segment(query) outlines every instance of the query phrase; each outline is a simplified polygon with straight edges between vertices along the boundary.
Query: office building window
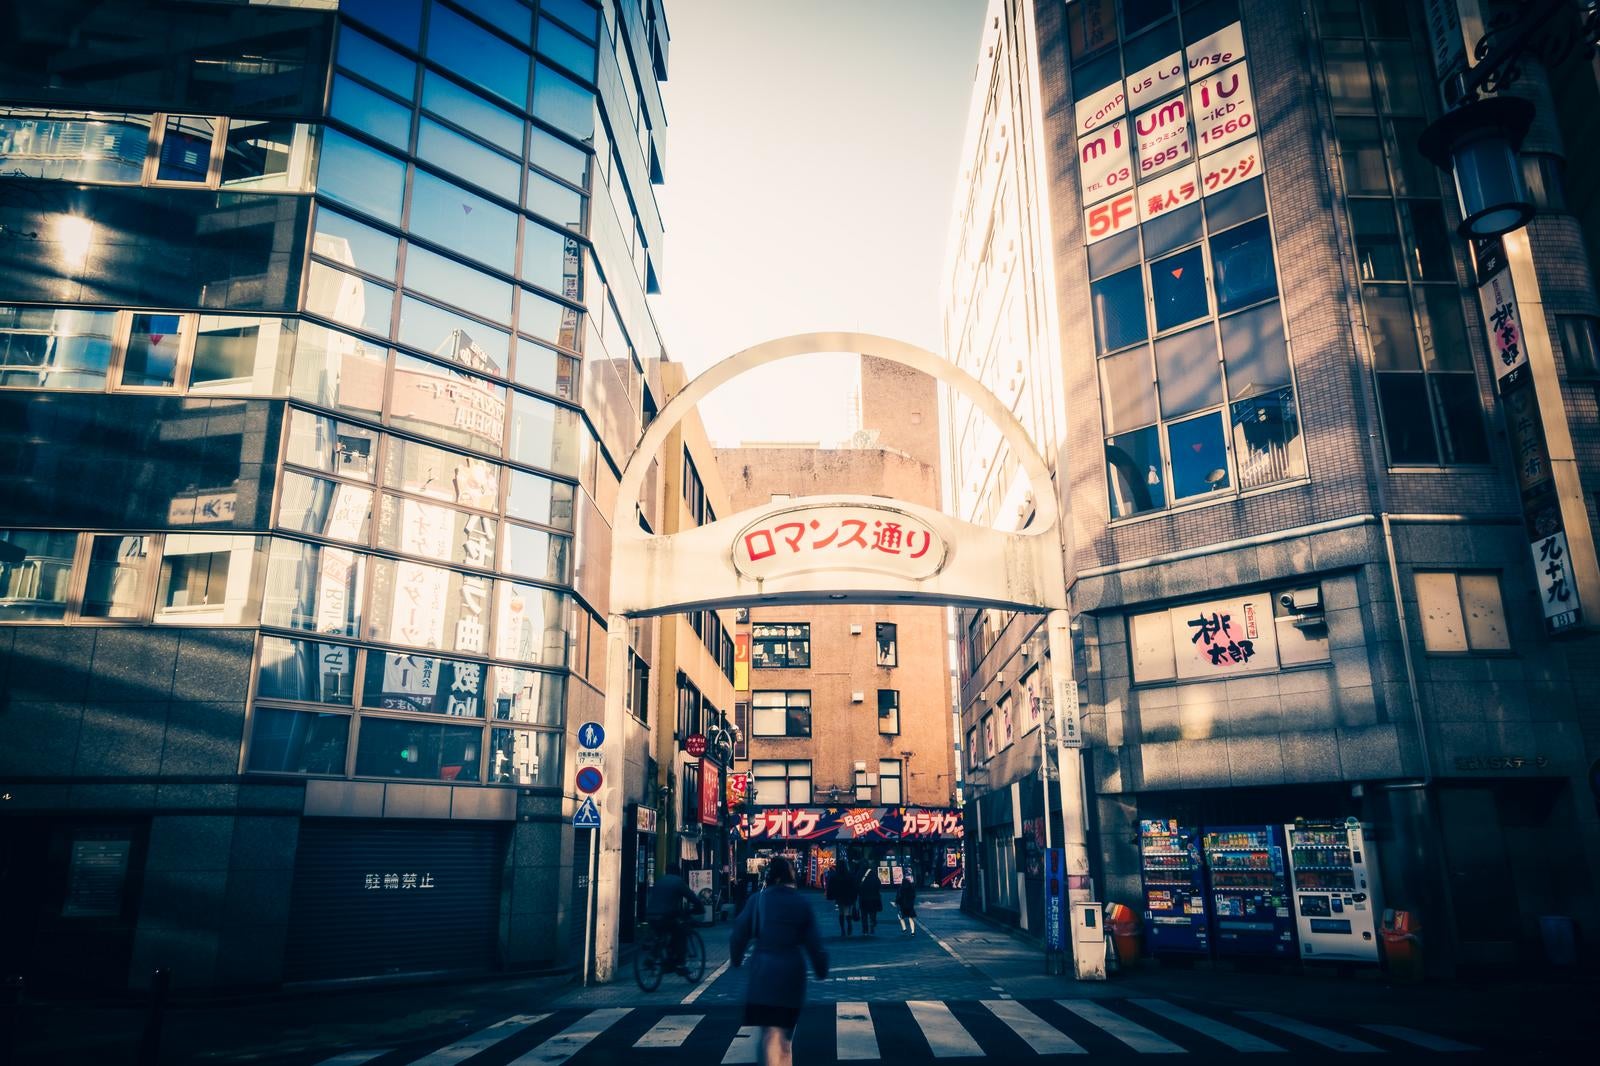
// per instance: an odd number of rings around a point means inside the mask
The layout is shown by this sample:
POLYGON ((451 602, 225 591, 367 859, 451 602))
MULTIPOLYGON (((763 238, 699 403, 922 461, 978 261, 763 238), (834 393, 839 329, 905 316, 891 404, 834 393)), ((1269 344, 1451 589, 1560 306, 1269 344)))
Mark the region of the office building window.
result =
POLYGON ((878 772, 879 780, 879 799, 881 804, 891 806, 899 805, 905 802, 904 798, 902 772, 902 762, 898 760, 880 759, 878 772))
POLYGON ((898 690, 879 689, 877 693, 878 717, 878 732, 883 735, 898 735, 900 731, 900 707, 898 690))
POLYGON ((966 769, 973 769, 978 763, 978 730, 976 726, 967 731, 966 738, 966 769))
POLYGON ((752 693, 753 732, 756 737, 809 737, 811 733, 811 693, 807 691, 756 691, 752 693))
POLYGON ((810 667, 810 627, 808 623, 763 623, 753 625, 751 659, 754 669, 801 668, 810 667))
POLYGON ((1492 573, 1417 571, 1414 576, 1418 610, 1421 615, 1424 645, 1429 652, 1458 653, 1481 651, 1508 651, 1510 647, 1498 576, 1492 573))
POLYGON ((755 792, 755 802, 759 805, 777 806, 809 804, 812 800, 812 763, 808 760, 754 760, 752 764, 752 774, 755 792))
POLYGON ((876 623, 876 665, 880 667, 892 668, 897 667, 897 625, 893 623, 881 623, 876 623))
POLYGON ((985 760, 992 758, 996 752, 994 714, 990 712, 984 715, 981 720, 983 747, 983 756, 985 760))

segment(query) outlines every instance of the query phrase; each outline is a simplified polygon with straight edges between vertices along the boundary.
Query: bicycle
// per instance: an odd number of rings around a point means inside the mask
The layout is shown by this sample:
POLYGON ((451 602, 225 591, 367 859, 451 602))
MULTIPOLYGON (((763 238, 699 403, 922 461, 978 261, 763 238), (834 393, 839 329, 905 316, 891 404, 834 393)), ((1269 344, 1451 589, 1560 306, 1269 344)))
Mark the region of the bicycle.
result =
MULTIPOLYGON (((657 990, 667 969, 667 958, 670 948, 670 937, 664 935, 653 926, 647 924, 641 927, 641 941, 634 960, 635 979, 642 991, 651 992, 657 990)), ((691 926, 685 928, 683 967, 687 970, 686 979, 692 984, 698 984, 705 974, 706 958, 704 944, 698 932, 691 926)))

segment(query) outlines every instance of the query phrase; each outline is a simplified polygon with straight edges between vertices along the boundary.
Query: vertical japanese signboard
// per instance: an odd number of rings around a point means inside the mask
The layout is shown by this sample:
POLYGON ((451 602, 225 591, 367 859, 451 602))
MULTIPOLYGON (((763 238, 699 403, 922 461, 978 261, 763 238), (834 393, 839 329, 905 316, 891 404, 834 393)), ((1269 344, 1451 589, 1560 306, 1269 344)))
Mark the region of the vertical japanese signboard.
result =
POLYGON ((747 632, 736 634, 734 640, 734 689, 738 692, 749 692, 749 681, 751 646, 751 635, 747 632))
POLYGON ((1474 241, 1479 294, 1489 335, 1489 348, 1499 394, 1503 403, 1520 493, 1527 537, 1546 630, 1553 635, 1578 628, 1584 621, 1562 510, 1532 374, 1504 240, 1496 237, 1474 241))
POLYGON ((699 766, 698 821, 705 825, 717 825, 719 821, 718 796, 720 783, 718 766, 708 759, 700 758, 699 766))

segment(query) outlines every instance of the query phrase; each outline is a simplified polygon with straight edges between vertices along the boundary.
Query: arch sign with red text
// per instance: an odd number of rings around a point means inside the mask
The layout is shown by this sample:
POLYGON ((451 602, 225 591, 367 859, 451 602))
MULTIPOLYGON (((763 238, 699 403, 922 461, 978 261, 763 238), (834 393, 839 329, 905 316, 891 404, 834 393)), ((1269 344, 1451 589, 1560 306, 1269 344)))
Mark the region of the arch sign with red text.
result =
POLYGON ((913 580, 929 577, 941 571, 949 553, 945 539, 923 519, 892 507, 833 504, 801 506, 768 515, 740 531, 733 546, 733 564, 742 576, 760 579, 839 569, 878 572, 913 580))
POLYGON ((1090 245, 1262 174, 1257 114, 1250 86, 1241 23, 1235 22, 1107 87, 1087 95, 1075 105, 1081 195, 1085 211, 1085 241, 1090 245))

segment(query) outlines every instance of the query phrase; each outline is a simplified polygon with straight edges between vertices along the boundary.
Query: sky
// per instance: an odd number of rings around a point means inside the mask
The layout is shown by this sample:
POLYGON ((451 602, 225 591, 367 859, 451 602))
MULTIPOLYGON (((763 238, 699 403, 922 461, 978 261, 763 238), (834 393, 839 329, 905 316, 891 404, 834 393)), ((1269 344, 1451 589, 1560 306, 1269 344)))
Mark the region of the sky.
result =
MULTIPOLYGON (((695 373, 755 343, 800 332, 846 329, 888 335, 941 352, 939 289, 959 157, 986 3, 982 0, 667 0, 670 78, 662 87, 667 117, 664 185, 656 187, 666 228, 662 293, 651 300, 669 356, 695 373)), ((832 355, 790 360, 746 375, 711 394, 699 407, 712 441, 720 445, 772 440, 838 442, 855 430, 850 398, 858 384, 855 357, 832 355)))

